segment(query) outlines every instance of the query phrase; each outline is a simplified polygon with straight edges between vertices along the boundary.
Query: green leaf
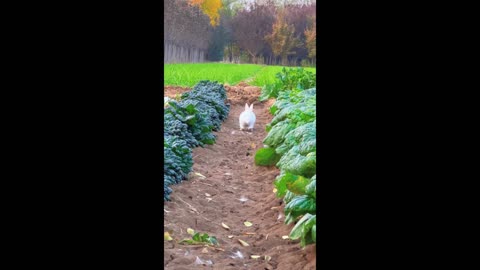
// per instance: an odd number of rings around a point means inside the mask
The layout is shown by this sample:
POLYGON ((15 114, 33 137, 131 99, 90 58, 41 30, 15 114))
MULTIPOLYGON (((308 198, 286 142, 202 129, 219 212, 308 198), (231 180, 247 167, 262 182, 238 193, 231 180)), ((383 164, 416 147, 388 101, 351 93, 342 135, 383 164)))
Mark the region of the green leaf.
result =
POLYGON ((313 242, 316 242, 316 225, 315 223, 312 227, 311 234, 312 234, 312 238, 313 242))
POLYGON ((298 177, 298 176, 291 174, 287 172, 282 172, 276 179, 274 182, 274 184, 277 189, 277 197, 281 198, 281 197, 285 196, 286 193, 288 189, 287 188, 287 183, 295 181, 298 177))
POLYGON ((313 176, 311 182, 306 186, 305 191, 305 193, 311 197, 316 198, 316 176, 313 176))
POLYGON ((201 236, 201 240, 199 241, 204 242, 209 242, 208 239, 209 239, 209 235, 205 233, 202 235, 201 236))
POLYGON ((296 218, 307 213, 314 214, 316 213, 316 200, 306 195, 301 195, 293 198, 285 207, 285 213, 291 213, 292 217, 296 218))
POLYGON ((194 234, 192 238, 194 241, 201 242, 201 240, 200 233, 198 232, 194 234))
POLYGON ((293 198, 297 196, 297 195, 288 190, 287 190, 285 195, 284 200, 285 205, 289 203, 293 198))
POLYGON ((310 183, 310 179, 300 176, 298 176, 297 179, 296 179, 292 181, 287 181, 286 185, 287 189, 296 194, 301 195, 305 194, 306 188, 306 186, 310 183))
POLYGON ((194 105, 192 104, 190 104, 186 106, 185 109, 190 115, 192 115, 196 113, 197 111, 194 105))
POLYGON ((304 223, 306 223, 312 215, 307 213, 307 214, 302 217, 296 224, 291 231, 289 235, 290 238, 294 240, 299 238, 303 236, 304 223))
POLYGON ((271 148, 260 148, 256 153, 254 159, 256 165, 259 166, 270 166, 274 165, 280 160, 280 156, 276 154, 275 149, 271 148))
POLYGON ((211 244, 216 245, 218 245, 218 241, 216 237, 212 236, 208 238, 208 240, 211 244))
POLYGON ((289 224, 295 221, 296 217, 295 219, 291 214, 292 213, 288 213, 285 219, 285 223, 284 221, 285 224, 289 224))

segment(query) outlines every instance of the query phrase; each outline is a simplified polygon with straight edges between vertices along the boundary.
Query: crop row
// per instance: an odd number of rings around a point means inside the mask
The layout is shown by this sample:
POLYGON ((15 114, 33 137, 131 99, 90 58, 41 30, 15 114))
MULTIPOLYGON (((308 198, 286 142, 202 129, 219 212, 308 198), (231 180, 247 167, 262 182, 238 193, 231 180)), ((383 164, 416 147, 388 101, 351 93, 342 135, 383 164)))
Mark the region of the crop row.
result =
MULTIPOLYGON (((175 64, 164 64, 164 85, 170 85, 191 87, 195 85, 198 81, 203 80, 217 81, 224 84, 235 85, 242 81, 253 80, 248 84, 262 87, 275 81, 275 74, 281 71, 283 67, 281 66, 271 66, 247 64, 208 63, 177 63, 175 64)), ((313 68, 304 69, 315 73, 317 69, 313 68)))
POLYGON ((202 147, 206 144, 213 144, 216 138, 212 131, 218 131, 223 121, 227 118, 229 111, 229 106, 225 104, 226 96, 225 88, 219 83, 207 81, 201 81, 190 91, 182 94, 178 101, 173 99, 165 98, 164 105, 164 201, 170 200, 170 194, 172 191, 169 185, 176 184, 186 179, 193 166, 192 149, 198 146, 202 147))
POLYGON ((276 165, 281 171, 280 175, 275 179, 276 195, 284 200, 285 206, 286 224, 296 223, 290 234, 291 239, 300 239, 302 246, 316 242, 316 86, 314 74, 302 69, 285 69, 277 75, 277 80, 274 85, 269 85, 263 89, 261 99, 276 98, 275 102, 269 110, 275 116, 266 127, 268 134, 263 142, 265 147, 258 150, 255 156, 255 164, 265 166, 276 165))

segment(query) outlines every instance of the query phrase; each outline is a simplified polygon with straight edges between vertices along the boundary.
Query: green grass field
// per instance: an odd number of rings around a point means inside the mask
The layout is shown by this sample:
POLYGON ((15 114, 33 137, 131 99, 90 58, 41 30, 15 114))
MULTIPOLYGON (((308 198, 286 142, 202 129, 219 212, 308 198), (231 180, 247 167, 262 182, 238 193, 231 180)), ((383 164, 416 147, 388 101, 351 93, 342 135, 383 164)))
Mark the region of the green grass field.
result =
MULTIPOLYGON (((164 64, 164 85, 168 85, 192 87, 200 81, 205 80, 217 81, 221 83, 227 83, 231 85, 235 85, 241 81, 248 81, 249 84, 262 87, 267 84, 274 82, 276 73, 280 72, 282 68, 281 66, 267 66, 248 64, 205 63, 189 63, 187 64, 164 64)), ((305 69, 314 73, 316 72, 316 68, 307 68, 305 69)))

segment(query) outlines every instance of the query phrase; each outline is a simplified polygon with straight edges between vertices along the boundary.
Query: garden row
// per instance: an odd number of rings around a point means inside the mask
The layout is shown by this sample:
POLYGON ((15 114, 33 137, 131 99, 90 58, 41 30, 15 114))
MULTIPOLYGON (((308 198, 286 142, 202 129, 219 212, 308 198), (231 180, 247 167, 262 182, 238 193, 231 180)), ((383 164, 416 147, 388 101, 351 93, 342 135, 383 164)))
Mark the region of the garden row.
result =
POLYGON ((164 103, 164 201, 170 200, 169 196, 172 191, 169 185, 176 184, 187 178, 188 173, 190 173, 193 165, 192 150, 195 147, 214 143, 216 138, 212 131, 218 131, 223 121, 227 118, 230 108, 225 104, 226 96, 225 88, 219 83, 207 81, 200 81, 191 91, 183 93, 180 98, 176 100, 165 98, 164 103))
POLYGON ((285 69, 277 75, 277 80, 274 84, 266 86, 262 91, 261 101, 270 98, 277 98, 269 111, 275 116, 266 127, 268 134, 263 142, 265 147, 258 150, 255 156, 255 164, 266 166, 275 165, 282 171, 274 182, 277 197, 283 197, 285 205, 285 224, 296 223, 289 236, 292 239, 301 239, 302 246, 316 242, 316 88, 315 75, 303 69, 285 69))

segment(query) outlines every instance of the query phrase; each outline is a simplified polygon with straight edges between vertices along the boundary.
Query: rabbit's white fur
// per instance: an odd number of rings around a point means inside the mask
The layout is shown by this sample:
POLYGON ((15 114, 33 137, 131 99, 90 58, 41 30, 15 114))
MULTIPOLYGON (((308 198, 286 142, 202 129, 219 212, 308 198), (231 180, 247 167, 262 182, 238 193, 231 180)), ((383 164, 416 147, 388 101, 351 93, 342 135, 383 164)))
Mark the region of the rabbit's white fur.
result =
POLYGON ((248 130, 253 131, 254 126, 256 119, 256 117, 253 111, 253 104, 250 105, 252 106, 248 106, 248 104, 245 104, 245 111, 241 113, 239 118, 240 130, 243 130, 248 128, 248 130))

